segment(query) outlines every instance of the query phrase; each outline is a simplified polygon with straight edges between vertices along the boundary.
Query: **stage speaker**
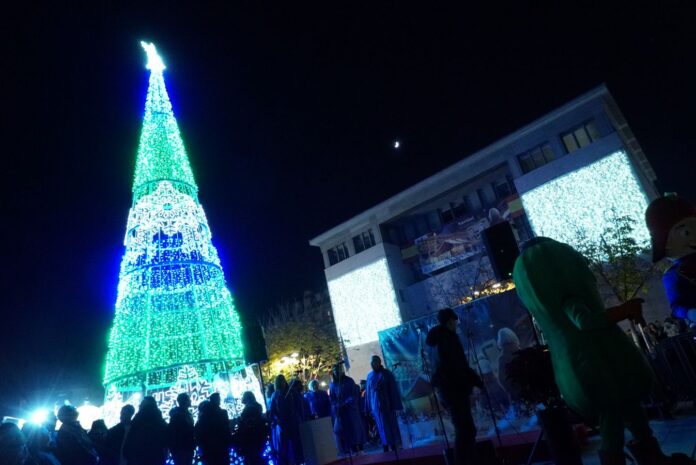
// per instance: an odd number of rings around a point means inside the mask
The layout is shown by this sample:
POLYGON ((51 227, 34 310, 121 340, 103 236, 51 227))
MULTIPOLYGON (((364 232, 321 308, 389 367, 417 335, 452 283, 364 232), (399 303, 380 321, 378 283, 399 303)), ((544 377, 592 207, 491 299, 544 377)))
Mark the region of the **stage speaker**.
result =
POLYGON ((267 351, 263 329, 258 323, 250 325, 245 325, 242 332, 244 348, 244 355, 246 364, 262 363, 268 360, 267 351))
POLYGON ((518 245, 510 224, 507 220, 485 229, 482 233, 482 239, 495 276, 498 281, 511 279, 514 266, 516 260, 519 255, 519 250, 518 245))

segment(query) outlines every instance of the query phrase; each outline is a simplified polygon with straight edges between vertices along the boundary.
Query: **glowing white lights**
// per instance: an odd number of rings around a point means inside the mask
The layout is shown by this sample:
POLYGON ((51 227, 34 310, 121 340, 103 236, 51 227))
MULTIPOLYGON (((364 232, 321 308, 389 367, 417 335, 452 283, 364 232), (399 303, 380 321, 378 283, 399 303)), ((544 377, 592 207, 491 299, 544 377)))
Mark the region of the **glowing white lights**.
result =
MULTIPOLYGON (((263 398, 259 381, 253 370, 249 368, 244 368, 233 373, 216 373, 211 381, 205 376, 200 375, 198 370, 192 366, 185 365, 178 369, 175 383, 168 387, 148 392, 155 398, 164 417, 168 418, 169 412, 176 404, 176 399, 181 392, 188 394, 192 403, 192 411, 196 419, 198 405, 212 394, 216 392, 220 394, 223 408, 226 408, 231 417, 239 416, 243 408, 241 401, 242 396, 245 391, 251 391, 259 402, 263 398)), ((118 423, 120 410, 125 404, 131 404, 137 409, 142 399, 141 393, 137 392, 124 395, 118 391, 116 386, 112 385, 109 389, 102 411, 107 426, 112 426, 118 423)), ((261 407, 265 409, 263 402, 261 407)))
POLYGON ((166 391, 177 382, 180 368, 190 364, 212 383, 218 374, 236 371, 243 363, 243 349, 241 341, 241 325, 228 289, 203 209, 198 201, 197 188, 167 92, 162 72, 164 65, 153 44, 141 43, 148 56, 148 67, 151 71, 142 132, 137 156, 133 192, 133 203, 128 219, 125 240, 126 249, 121 264, 114 321, 109 338, 109 349, 105 362, 104 383, 108 387, 107 402, 137 401, 134 393, 143 390, 148 394, 166 391))
POLYGON ((48 418, 49 413, 48 409, 45 409, 41 408, 43 409, 38 409, 32 413, 31 417, 30 418, 30 422, 34 424, 39 425, 43 424, 48 418))
POLYGON ((395 293, 386 258, 382 258, 377 261, 328 282, 328 286, 337 329, 343 337, 347 347, 350 347, 378 340, 378 331, 399 325, 401 321, 400 311, 397 302, 395 293))
POLYGON ((399 149, 400 147, 400 141, 396 140, 395 140, 393 144, 393 148, 395 149, 399 149))
POLYGON ((92 423, 97 420, 102 419, 102 408, 92 405, 86 402, 77 408, 79 415, 78 419, 83 427, 87 429, 91 428, 92 423))
POLYGON ((145 67, 150 70, 154 73, 160 73, 166 68, 153 43, 147 43, 141 40, 141 45, 145 51, 148 58, 148 62, 145 67))
POLYGON ((643 219, 648 202, 646 195, 635 174, 627 155, 624 151, 618 151, 591 164, 546 183, 522 195, 521 199, 532 227, 537 235, 549 237, 573 245, 577 245, 578 233, 584 233, 589 240, 598 240, 608 225, 612 214, 629 216, 635 219, 635 239, 641 244, 648 244, 649 235, 643 219))

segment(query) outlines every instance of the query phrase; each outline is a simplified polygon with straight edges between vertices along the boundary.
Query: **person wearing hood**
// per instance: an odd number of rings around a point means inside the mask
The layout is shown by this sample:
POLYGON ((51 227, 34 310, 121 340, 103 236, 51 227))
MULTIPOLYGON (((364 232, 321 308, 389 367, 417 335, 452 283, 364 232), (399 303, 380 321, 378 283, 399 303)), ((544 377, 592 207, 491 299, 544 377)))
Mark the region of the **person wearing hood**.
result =
POLYGON ((434 349, 432 368, 432 383, 438 392, 440 400, 444 407, 450 413, 455 432, 455 463, 469 465, 478 463, 476 455, 476 430, 471 411, 470 397, 474 387, 483 388, 483 383, 480 377, 468 364, 464 349, 457 334, 458 317, 452 308, 445 308, 438 312, 438 325, 430 329, 426 338, 426 344, 434 349))
POLYGON ((519 298, 538 323, 548 343, 557 384, 564 400, 573 410, 588 418, 599 419, 601 442, 599 453, 601 465, 625 465, 624 428, 628 427, 634 438, 627 446, 639 465, 696 464, 682 453, 669 457, 664 455, 649 425, 647 415, 640 402, 651 393, 654 381, 654 375, 648 361, 617 323, 626 319, 644 324, 640 299, 630 300, 618 306, 606 309, 598 291, 595 278, 585 258, 570 246, 548 238, 538 237, 527 242, 514 267, 513 278, 519 298))
POLYGON ((167 453, 167 425, 153 396, 145 396, 140 404, 138 412, 134 417, 123 447, 123 454, 127 461, 128 465, 165 465, 167 453))

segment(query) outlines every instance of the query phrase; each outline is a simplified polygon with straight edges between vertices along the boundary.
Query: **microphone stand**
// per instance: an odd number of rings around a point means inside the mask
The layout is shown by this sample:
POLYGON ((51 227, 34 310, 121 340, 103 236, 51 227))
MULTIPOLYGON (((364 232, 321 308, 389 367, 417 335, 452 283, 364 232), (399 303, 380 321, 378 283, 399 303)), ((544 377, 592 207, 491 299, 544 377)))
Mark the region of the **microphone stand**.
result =
MULTIPOLYGON (((473 360, 476 366, 477 371, 483 385, 483 389, 482 389, 493 425, 499 447, 502 447, 501 435, 495 415, 488 389, 484 380, 480 363, 473 339, 473 331, 471 330, 470 319, 470 313, 467 313, 466 331, 467 343, 467 347, 469 354, 473 354, 473 360)), ((472 307, 465 311, 470 312, 472 307)), ((466 357, 469 359, 470 355, 466 357)))
POLYGON ((419 342, 422 367, 424 372, 427 376, 431 388, 431 392, 433 396, 437 414, 443 435, 443 454, 445 465, 450 465, 449 457, 448 453, 450 449, 450 445, 444 423, 440 406, 439 400, 436 394, 435 389, 432 383, 432 378, 429 365, 427 363, 421 335, 421 328, 417 328, 419 338, 419 342))
MULTIPOLYGON (((256 363, 259 371, 259 376, 261 387, 261 393, 264 403, 266 410, 266 414, 267 424, 270 424, 269 415, 270 411, 270 407, 266 398, 265 391, 265 385, 262 370, 262 365, 260 361, 256 363)), ((271 451, 271 455, 277 460, 278 456, 278 453, 275 449, 273 438, 273 432, 271 428, 271 433, 269 437, 269 443, 271 451)))

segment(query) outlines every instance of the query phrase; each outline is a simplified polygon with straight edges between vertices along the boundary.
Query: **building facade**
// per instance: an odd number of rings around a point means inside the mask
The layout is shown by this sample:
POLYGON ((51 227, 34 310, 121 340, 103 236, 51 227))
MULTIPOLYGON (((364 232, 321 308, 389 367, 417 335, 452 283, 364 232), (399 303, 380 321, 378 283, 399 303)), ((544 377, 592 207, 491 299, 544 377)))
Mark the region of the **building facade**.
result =
POLYGON ((501 221, 509 221, 517 240, 522 242, 536 235, 548 236, 572 244, 579 235, 589 238, 598 237, 614 215, 628 215, 636 219, 636 240, 648 241, 648 233, 643 224, 643 214, 650 200, 657 196, 654 172, 610 92, 602 85, 428 178, 312 239, 309 243, 321 250, 337 331, 346 343, 352 367, 358 374, 369 371, 369 354, 380 353, 377 332, 444 307, 458 305, 481 289, 497 286, 481 238, 482 230, 501 221))

